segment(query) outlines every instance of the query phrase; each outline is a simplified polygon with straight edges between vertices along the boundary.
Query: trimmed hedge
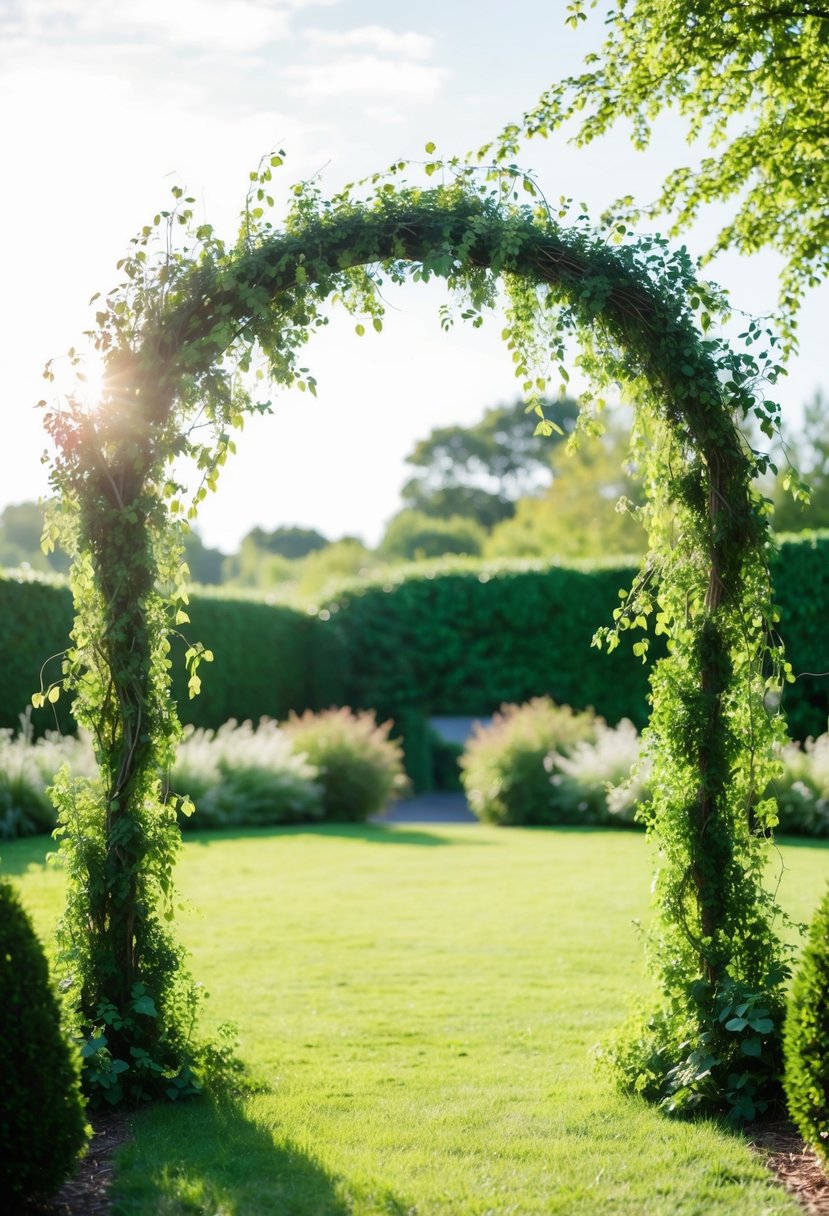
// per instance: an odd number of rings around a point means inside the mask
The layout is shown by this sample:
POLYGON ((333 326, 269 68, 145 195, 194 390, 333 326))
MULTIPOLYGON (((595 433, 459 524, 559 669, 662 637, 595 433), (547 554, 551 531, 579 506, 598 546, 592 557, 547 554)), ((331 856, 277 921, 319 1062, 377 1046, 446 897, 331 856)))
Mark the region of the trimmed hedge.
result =
POLYGON ((791 737, 801 740, 826 732, 829 713, 829 530, 805 536, 790 536, 781 541, 779 552, 771 562, 776 602, 781 612, 780 632, 785 644, 787 657, 797 678, 795 683, 785 688, 782 707, 786 715, 791 737))
MULTIPOLYGON (((215 729, 231 718, 258 721, 262 716, 285 718, 291 710, 320 709, 343 702, 345 696, 339 641, 319 617, 284 606, 273 606, 256 600, 228 598, 194 593, 189 604, 190 623, 180 627, 184 638, 198 640, 214 652, 215 662, 202 670, 202 693, 192 701, 187 697, 183 638, 173 639, 173 691, 183 723, 215 729)), ((68 645, 73 616, 69 587, 56 581, 0 575, 0 726, 19 730, 21 715, 30 711, 35 736, 56 728, 67 734, 75 731, 70 701, 63 697, 53 706, 31 711, 31 694, 40 688, 40 672, 45 660, 55 656, 43 672, 47 684, 61 677, 61 656, 68 645)))
MULTIPOLYGON (((182 643, 174 647, 174 690, 183 722, 214 729, 229 719, 286 718, 289 713, 340 705, 375 709, 379 720, 394 719, 393 736, 403 735, 407 770, 419 791, 435 784, 439 762, 427 718, 436 715, 489 715, 505 702, 519 703, 543 694, 576 709, 593 708, 612 725, 626 717, 641 729, 648 717, 648 670, 623 643, 611 656, 590 647, 595 628, 610 621, 621 588, 629 586, 635 570, 630 565, 577 568, 528 562, 494 567, 457 559, 428 570, 418 566, 382 582, 343 585, 317 615, 259 601, 198 593, 191 598, 191 622, 181 632, 213 649, 216 662, 203 670, 203 692, 192 702, 186 698, 182 643)), ((829 582, 829 532, 784 541, 772 564, 782 633, 798 681, 784 692, 784 708, 795 739, 825 732, 829 710, 829 582)), ((38 686, 42 662, 65 648, 72 617, 67 587, 44 581, 0 576, 0 726, 15 728, 38 686)), ((67 701, 32 713, 36 735, 50 728, 73 729, 67 701)), ((46 671, 52 680, 60 674, 58 658, 46 671)))
POLYGON ((50 728, 71 734, 75 729, 69 701, 63 696, 56 704, 31 711, 31 697, 40 687, 42 667, 46 685, 61 677, 61 656, 67 647, 73 618, 71 595, 67 586, 55 580, 0 574, 0 727, 20 729, 22 715, 30 709, 33 729, 38 736, 50 728))
POLYGON ((230 719, 258 722, 263 716, 283 720, 291 711, 318 710, 343 703, 345 696, 339 643, 319 617, 287 607, 254 600, 191 594, 188 612, 192 621, 180 629, 185 638, 200 641, 214 653, 214 663, 201 668, 202 690, 198 697, 189 700, 184 659, 185 642, 181 640, 172 649, 173 696, 177 699, 181 722, 214 730, 230 719))
POLYGON ((630 567, 583 570, 558 566, 487 569, 475 565, 425 574, 415 569, 392 582, 355 585, 343 590, 327 607, 342 643, 346 664, 346 690, 350 703, 375 707, 381 717, 401 709, 415 709, 427 716, 489 714, 505 702, 519 702, 548 693, 556 702, 576 708, 593 707, 612 722, 626 716, 642 727, 647 719, 647 669, 622 646, 609 656, 590 646, 597 627, 611 620, 619 590, 629 584, 634 572, 630 567))
POLYGON ((47 962, 40 943, 12 885, 3 877, 0 881, 0 1062, 4 1096, 0 1109, 0 1205, 8 1214, 22 1211, 30 1199, 48 1199, 72 1171, 89 1138, 80 1087, 80 1056, 62 1027, 60 1007, 52 987, 47 962))

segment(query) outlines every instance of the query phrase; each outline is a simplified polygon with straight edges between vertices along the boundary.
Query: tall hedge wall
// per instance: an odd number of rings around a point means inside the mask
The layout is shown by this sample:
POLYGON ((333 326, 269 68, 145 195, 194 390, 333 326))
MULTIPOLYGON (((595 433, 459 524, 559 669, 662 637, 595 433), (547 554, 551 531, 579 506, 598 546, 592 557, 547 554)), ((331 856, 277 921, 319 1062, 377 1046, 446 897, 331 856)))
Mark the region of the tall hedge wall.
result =
POLYGON ((229 719, 258 721, 263 715, 282 720, 291 710, 320 709, 347 701, 342 672, 339 641, 318 617, 288 607, 241 599, 192 594, 188 611, 192 622, 181 629, 188 640, 199 640, 215 654, 214 663, 201 666, 202 692, 193 700, 187 699, 183 641, 173 642, 173 692, 182 722, 205 727, 217 727, 229 719))
MULTIPOLYGON (((194 701, 187 698, 183 654, 186 642, 176 638, 173 648, 173 689, 182 722, 215 727, 230 718, 258 720, 261 716, 285 717, 291 709, 320 708, 346 701, 337 639, 318 617, 292 609, 254 601, 193 594, 189 608, 191 623, 181 628, 188 640, 198 640, 214 652, 215 662, 202 668, 204 690, 194 701)), ((40 687, 40 668, 49 655, 58 655, 44 671, 47 683, 61 676, 61 657, 68 644, 72 620, 71 596, 67 587, 54 582, 0 576, 0 727, 18 728, 21 716, 31 704, 31 694, 40 687)), ((49 729, 74 730, 69 702, 63 696, 56 705, 32 711, 32 723, 37 734, 49 729)))
MULTIPOLYGON (((406 738, 409 767, 422 784, 427 783, 430 749, 425 720, 434 714, 487 715, 505 701, 520 701, 543 692, 575 707, 592 706, 612 723, 625 716, 641 727, 647 719, 647 670, 624 643, 610 657, 590 647, 596 626, 610 621, 620 588, 628 586, 633 572, 629 566, 580 570, 556 566, 485 570, 474 562, 459 562, 436 573, 411 572, 389 582, 344 586, 316 617, 284 606, 204 594, 191 597, 191 624, 182 631, 214 650, 215 663, 203 669, 203 693, 194 702, 186 699, 182 656, 174 654, 174 689, 183 721, 216 727, 229 718, 285 717, 289 711, 343 704, 375 708, 382 717, 393 716, 406 738)), ((773 569, 782 633, 798 681, 786 690, 784 704, 793 736, 800 738, 826 731, 829 700, 829 532, 782 542, 773 569)), ((16 728, 37 687, 43 661, 65 649, 72 620, 68 589, 47 581, 0 576, 0 725, 16 728)), ((64 699, 56 706, 33 712, 34 729, 73 729, 64 699)), ((47 666, 47 678, 58 678, 60 659, 47 666)))
POLYGON ((641 727, 647 718, 647 669, 622 646, 609 656, 590 646, 596 627, 611 620, 620 589, 628 585, 634 571, 627 568, 597 569, 589 572, 562 567, 487 570, 457 566, 430 577, 411 572, 392 584, 355 585, 328 605, 334 629, 340 634, 346 665, 346 686, 350 699, 386 714, 396 709, 417 710, 425 714, 473 715, 490 713, 505 701, 520 701, 543 693, 578 708, 592 705, 612 722, 627 716, 641 727))
POLYGON ((797 678, 784 692, 783 703, 791 735, 799 740, 826 732, 829 713, 829 531, 820 531, 805 537, 785 537, 772 564, 775 598, 781 613, 779 629, 786 647, 787 657, 797 678))
MULTIPOLYGON (((67 646, 72 622, 71 596, 67 587, 56 582, 37 578, 19 578, 0 574, 0 727, 19 728, 21 715, 31 709, 31 695, 40 689, 40 674, 45 662, 44 680, 47 685, 61 677, 61 657, 67 646)), ((58 728, 66 734, 74 731, 70 708, 65 698, 61 698, 56 705, 31 711, 35 732, 58 728)))

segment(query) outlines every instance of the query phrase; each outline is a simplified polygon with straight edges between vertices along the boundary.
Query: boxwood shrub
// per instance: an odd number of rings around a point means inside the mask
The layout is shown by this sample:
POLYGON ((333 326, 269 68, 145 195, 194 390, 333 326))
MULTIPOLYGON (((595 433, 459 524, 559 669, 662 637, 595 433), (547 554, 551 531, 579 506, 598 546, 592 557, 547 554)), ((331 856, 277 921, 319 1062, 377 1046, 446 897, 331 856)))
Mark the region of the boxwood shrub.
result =
POLYGON ((0 1108, 0 1207, 5 1213, 20 1213, 27 1201, 48 1199, 69 1175, 87 1141, 88 1132, 79 1081, 80 1065, 77 1050, 71 1045, 62 1029, 59 1006, 51 985, 47 963, 40 944, 11 884, 3 878, 0 884, 0 1069, 4 1095, 0 1108))
POLYGON ((784 1084, 790 1115, 804 1139, 814 1150, 825 1166, 829 1165, 829 887, 814 917, 799 969, 793 981, 784 1031, 784 1049, 785 1065, 784 1084))

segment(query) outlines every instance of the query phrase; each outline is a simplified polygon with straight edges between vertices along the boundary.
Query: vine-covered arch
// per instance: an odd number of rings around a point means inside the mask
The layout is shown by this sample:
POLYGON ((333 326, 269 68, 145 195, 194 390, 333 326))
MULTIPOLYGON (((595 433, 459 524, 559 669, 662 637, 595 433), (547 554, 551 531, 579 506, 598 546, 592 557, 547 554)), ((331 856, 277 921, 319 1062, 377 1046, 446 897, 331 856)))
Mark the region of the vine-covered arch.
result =
MULTIPOLYGON (((596 381, 623 381, 649 441, 642 445, 651 547, 638 581, 625 595, 603 640, 612 647, 622 631, 655 622, 670 648, 652 672, 653 715, 646 739, 656 793, 647 821, 662 850, 658 881, 660 914, 652 945, 664 1000, 613 1055, 627 1082, 679 1109, 710 1100, 748 1117, 776 1077, 783 968, 772 924, 775 910, 762 884, 763 842, 774 815, 764 798, 775 726, 762 703, 769 678, 779 679, 781 659, 770 642, 773 617, 766 564, 767 522, 751 481, 758 464, 734 420, 757 406, 751 387, 759 362, 704 333, 711 295, 695 283, 686 255, 671 255, 659 240, 613 246, 581 225, 565 231, 542 211, 519 208, 462 183, 448 190, 380 192, 369 202, 324 204, 303 193, 283 232, 272 231, 249 204, 239 243, 227 250, 205 225, 195 230, 196 252, 152 260, 150 227, 134 243, 124 282, 101 306, 93 338, 106 363, 105 395, 93 412, 72 401, 46 419, 57 448, 52 477, 66 504, 77 617, 64 679, 76 692, 76 714, 92 733, 101 770, 98 783, 60 782, 56 792, 72 884, 63 934, 90 1056, 100 1074, 125 1059, 124 1093, 134 1097, 183 1072, 188 996, 180 957, 165 925, 177 839, 175 799, 162 797, 158 774, 168 768, 178 729, 167 677, 170 631, 186 625, 186 597, 177 568, 177 521, 187 516, 172 462, 189 453, 204 476, 191 515, 233 447, 231 430, 254 405, 237 378, 261 347, 275 380, 315 388, 298 355, 312 330, 328 320, 320 305, 335 295, 382 327, 377 278, 442 277, 465 298, 465 317, 477 320, 501 279, 509 289, 505 337, 527 392, 544 389, 544 361, 562 362, 568 334, 581 337, 581 362, 596 381), (763 1005, 753 1021, 733 1011, 763 1005), (207 443, 193 429, 196 419, 209 430, 207 443)), ((198 690, 198 663, 211 656, 197 642, 186 650, 193 692, 198 690)), ((164 216, 187 224, 189 212, 164 216)))

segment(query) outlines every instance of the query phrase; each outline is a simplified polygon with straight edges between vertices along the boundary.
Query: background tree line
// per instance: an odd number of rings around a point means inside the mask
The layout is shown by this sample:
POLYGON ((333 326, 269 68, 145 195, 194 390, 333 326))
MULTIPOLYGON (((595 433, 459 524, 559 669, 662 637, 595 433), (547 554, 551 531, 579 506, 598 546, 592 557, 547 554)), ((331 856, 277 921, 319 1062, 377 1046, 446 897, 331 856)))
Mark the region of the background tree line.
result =
MULTIPOLYGON (((369 574, 385 564, 425 561, 456 554, 490 559, 536 557, 577 560, 608 556, 636 556, 645 550, 645 533, 635 513, 644 500, 634 458, 630 455, 628 421, 623 410, 609 411, 601 434, 573 437, 579 408, 573 399, 545 403, 546 414, 558 427, 551 436, 534 435, 534 421, 522 400, 490 407, 471 425, 451 424, 437 428, 415 443, 406 460, 412 472, 401 488, 401 509, 389 519, 375 549, 353 535, 331 540, 315 529, 286 524, 270 531, 256 526, 245 535, 237 552, 228 554, 206 545, 195 531, 188 536, 186 558, 193 583, 312 597, 333 581, 369 574)), ((773 505, 775 530, 782 533, 829 526, 829 440, 825 427, 827 400, 820 391, 805 406, 801 430, 782 433, 773 454, 780 473, 761 488, 773 505), (784 485, 789 464, 797 468, 811 488, 811 503, 796 502, 784 485)), ((58 550, 45 556, 39 548, 44 516, 40 505, 31 502, 8 506, 0 515, 0 568, 29 567, 39 572, 65 574, 68 560, 58 550)))

